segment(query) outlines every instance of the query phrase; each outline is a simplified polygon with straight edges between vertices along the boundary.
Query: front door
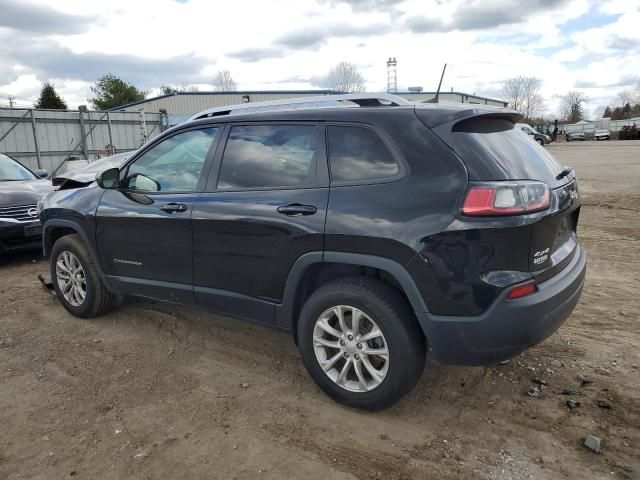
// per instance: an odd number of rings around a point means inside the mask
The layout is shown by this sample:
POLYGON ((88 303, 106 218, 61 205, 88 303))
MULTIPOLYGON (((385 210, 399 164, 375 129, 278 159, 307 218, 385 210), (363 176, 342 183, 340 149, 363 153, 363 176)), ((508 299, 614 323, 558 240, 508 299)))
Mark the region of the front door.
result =
POLYGON ((192 214, 194 251, 194 284, 197 303, 204 307, 228 314, 249 318, 267 323, 275 322, 275 304, 281 301, 287 276, 294 262, 302 255, 311 251, 323 251, 324 226, 329 189, 322 127, 311 124, 232 125, 225 148, 219 150, 206 191, 197 200, 192 214))
POLYGON ((206 183, 204 169, 209 168, 219 128, 201 128, 180 131, 149 148, 125 167, 121 176, 123 188, 116 190, 106 190, 97 209, 97 245, 101 263, 111 282, 119 291, 182 303, 193 303, 192 268, 192 232, 190 216, 196 199, 206 183))

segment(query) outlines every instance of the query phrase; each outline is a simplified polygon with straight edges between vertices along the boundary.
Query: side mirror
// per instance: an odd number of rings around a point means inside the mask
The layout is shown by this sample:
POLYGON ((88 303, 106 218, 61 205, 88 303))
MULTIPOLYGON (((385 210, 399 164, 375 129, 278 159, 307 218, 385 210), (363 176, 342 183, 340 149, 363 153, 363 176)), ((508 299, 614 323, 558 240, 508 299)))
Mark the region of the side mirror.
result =
POLYGON ((106 189, 116 189, 120 187, 120 170, 117 168, 110 168, 96 176, 96 181, 99 187, 106 189))
POLYGON ((47 170, 41 169, 37 169, 39 170, 35 170, 34 173, 38 178, 45 178, 49 175, 47 170))

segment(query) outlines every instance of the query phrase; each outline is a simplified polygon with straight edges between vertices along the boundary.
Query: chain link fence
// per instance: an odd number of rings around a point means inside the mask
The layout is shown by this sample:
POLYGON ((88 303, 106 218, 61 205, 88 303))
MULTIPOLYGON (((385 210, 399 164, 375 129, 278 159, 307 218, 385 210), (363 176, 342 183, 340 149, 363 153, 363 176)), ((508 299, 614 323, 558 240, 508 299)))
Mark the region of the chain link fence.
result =
POLYGON ((11 156, 32 169, 45 169, 52 175, 58 171, 64 171, 65 163, 70 160, 80 160, 91 161, 113 153, 119 153, 137 149, 149 140, 162 132, 168 123, 165 115, 159 113, 87 111, 67 111, 21 108, 0 108, 0 152, 11 156))

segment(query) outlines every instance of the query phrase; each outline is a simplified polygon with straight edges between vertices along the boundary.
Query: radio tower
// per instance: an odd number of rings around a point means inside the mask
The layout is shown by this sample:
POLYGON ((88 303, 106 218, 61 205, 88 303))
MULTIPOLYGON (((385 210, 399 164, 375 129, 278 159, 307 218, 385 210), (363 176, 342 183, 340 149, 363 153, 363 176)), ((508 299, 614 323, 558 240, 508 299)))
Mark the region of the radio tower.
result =
POLYGON ((390 93, 397 93, 397 61, 395 57, 390 57, 387 62, 387 71, 388 75, 387 92, 390 93))

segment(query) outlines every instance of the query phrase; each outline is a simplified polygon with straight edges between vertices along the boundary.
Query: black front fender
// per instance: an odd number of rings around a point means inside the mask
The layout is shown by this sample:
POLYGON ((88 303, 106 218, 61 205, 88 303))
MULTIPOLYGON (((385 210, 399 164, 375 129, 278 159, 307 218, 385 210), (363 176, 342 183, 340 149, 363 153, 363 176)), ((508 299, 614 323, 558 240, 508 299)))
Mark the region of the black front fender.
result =
POLYGON ((86 232, 79 223, 65 219, 50 219, 45 222, 43 226, 43 233, 42 237, 43 247, 43 253, 45 257, 49 257, 52 248, 54 243, 52 234, 56 228, 61 228, 72 231, 80 237, 92 260, 105 287, 114 294, 118 293, 110 284, 101 266, 94 242, 91 241, 86 232))

